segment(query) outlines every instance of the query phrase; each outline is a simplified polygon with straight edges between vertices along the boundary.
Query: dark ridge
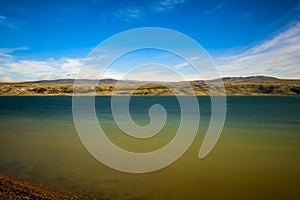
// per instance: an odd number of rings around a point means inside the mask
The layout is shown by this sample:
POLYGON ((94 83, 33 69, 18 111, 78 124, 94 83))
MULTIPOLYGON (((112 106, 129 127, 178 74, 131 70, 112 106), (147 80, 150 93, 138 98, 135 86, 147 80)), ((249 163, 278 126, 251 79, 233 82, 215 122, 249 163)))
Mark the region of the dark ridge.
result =
MULTIPOLYGON (((220 82, 222 79, 224 83, 244 82, 267 82, 271 81, 273 82, 285 80, 289 80, 287 79, 279 79, 274 77, 264 76, 249 76, 247 77, 225 77, 217 79, 208 80, 208 82, 220 82)), ((199 82, 203 82, 204 84, 204 81, 196 81, 199 82)))
POLYGON ((275 81, 279 81, 282 80, 274 77, 262 76, 250 76, 248 77, 224 77, 222 78, 224 82, 262 82, 275 81))
MULTIPOLYGON (((104 84, 114 84, 118 82, 125 83, 133 83, 137 82, 142 83, 176 83, 177 81, 166 82, 162 81, 163 82, 155 81, 145 81, 125 80, 120 80, 109 78, 107 79, 100 79, 99 81, 96 79, 65 79, 45 80, 33 81, 17 82, 14 83, 47 83, 68 84, 72 84, 76 81, 77 83, 88 84, 94 84, 98 82, 99 84, 103 83, 104 84)), ((206 81, 209 82, 220 82, 222 79, 224 83, 229 83, 248 82, 254 82, 252 83, 259 82, 272 82, 293 81, 300 81, 300 79, 281 79, 273 77, 265 76, 249 76, 247 77, 225 77, 217 79, 207 80, 206 81)), ((189 81, 192 82, 201 83, 205 84, 205 81, 206 80, 192 80, 194 81, 189 81)))
POLYGON ((75 81, 76 80, 77 83, 88 84, 96 83, 98 82, 100 83, 113 84, 119 81, 115 79, 102 79, 98 81, 99 80, 93 79, 63 79, 57 79, 55 80, 41 80, 37 81, 23 82, 21 83, 54 83, 69 84, 73 84, 75 81))

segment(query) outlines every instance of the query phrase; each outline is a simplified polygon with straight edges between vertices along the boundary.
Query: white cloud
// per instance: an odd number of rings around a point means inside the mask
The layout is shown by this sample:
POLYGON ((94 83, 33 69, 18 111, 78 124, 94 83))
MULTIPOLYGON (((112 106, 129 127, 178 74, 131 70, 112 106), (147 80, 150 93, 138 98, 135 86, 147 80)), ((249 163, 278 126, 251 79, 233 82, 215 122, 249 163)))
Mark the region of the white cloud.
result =
MULTIPOLYGON (((269 39, 263 41, 244 52, 226 57, 222 57, 215 59, 216 64, 221 76, 241 76, 260 75, 273 76, 281 78, 300 78, 300 21, 292 26, 269 39)), ((13 52, 19 50, 26 50, 26 47, 18 48, 4 48, 0 49, 0 79, 8 81, 23 81, 43 79, 75 78, 79 70, 85 59, 83 58, 67 58, 39 60, 20 60, 13 56, 13 52)), ((176 77, 162 69, 155 68, 150 70, 142 71, 138 71, 130 78, 137 80, 153 80, 160 81, 164 80, 171 81, 177 81, 176 77)), ((187 61, 194 61, 201 62, 200 57, 191 57, 185 62, 179 63, 173 66, 175 70, 184 76, 187 80, 200 79, 196 75, 195 71, 189 71, 191 67, 187 61)), ((120 67, 115 69, 108 69, 104 74, 103 78, 110 78, 121 79, 125 73, 121 73, 120 67)), ((94 73, 95 67, 99 67, 99 63, 95 59, 95 66, 89 66, 88 70, 84 74, 84 78, 98 78, 98 74, 94 73)), ((94 58, 85 60, 93 65, 94 58)), ((201 63, 203 67, 206 63, 201 63)), ((100 56, 105 58, 105 55, 100 56)))
MULTIPOLYGON (((9 80, 26 81, 44 80, 59 79, 63 79, 67 78, 73 79, 77 77, 78 72, 84 63, 85 59, 87 61, 91 61, 93 59, 77 58, 66 58, 54 59, 52 58, 40 61, 34 60, 18 60, 13 56, 9 57, 5 57, 2 59, 0 59, 0 81, 3 80, 6 82, 12 82, 9 80)), ((93 79, 97 79, 101 73, 101 69, 99 64, 92 65, 88 62, 88 65, 85 66, 83 73, 81 73, 80 78, 93 79)), ((123 74, 113 70, 108 69, 102 78, 113 78, 118 79, 122 78, 123 74)))
POLYGON ((0 82, 4 83, 8 83, 17 82, 10 77, 4 76, 6 77, 0 78, 0 82))
POLYGON ((156 64, 145 64, 147 65, 142 65, 132 69, 129 71, 125 73, 119 74, 119 78, 117 79, 128 80, 151 81, 164 82, 182 81, 189 80, 194 80, 196 76, 193 74, 189 75, 180 73, 179 71, 173 68, 166 65, 156 64))
POLYGON ((183 0, 159 0, 161 1, 157 1, 153 3, 151 7, 152 7, 152 11, 155 12, 159 13, 160 12, 166 12, 170 10, 172 10, 178 6, 178 5, 183 4, 187 1, 183 0))
POLYGON ((164 13, 174 9, 180 5, 186 3, 186 0, 160 0, 156 1, 151 2, 153 3, 144 4, 144 5, 128 7, 117 10, 113 15, 118 18, 125 21, 143 20, 144 18, 147 14, 164 13))
POLYGON ((214 8, 205 12, 203 13, 207 15, 208 15, 216 12, 223 8, 223 6, 228 2, 224 1, 223 2, 219 2, 214 8))
POLYGON ((188 58, 187 61, 190 61, 188 62, 185 62, 179 63, 173 66, 173 67, 177 69, 181 69, 185 67, 189 67, 187 66, 191 67, 191 66, 189 62, 193 61, 197 60, 201 57, 190 57, 192 58, 188 58))
POLYGON ((22 81, 29 80, 47 79, 68 78, 75 78, 78 70, 83 62, 83 58, 70 58, 52 59, 48 59, 40 61, 34 60, 18 60, 12 56, 10 57, 3 57, 0 61, 0 77, 13 77, 18 80, 22 81))
POLYGON ((51 80, 51 77, 47 76, 48 75, 44 75, 37 78, 40 80, 51 80))
POLYGON ((192 61, 200 59, 200 57, 192 57, 187 59, 190 61, 192 61))
POLYGON ((282 78, 300 78, 300 21, 284 31, 276 35, 271 38, 264 41, 257 45, 242 53, 226 57, 216 59, 216 63, 220 72, 224 76, 241 76, 256 75, 261 74, 263 75, 274 76, 282 78))
POLYGON ((119 18, 125 21, 129 21, 133 20, 140 19, 140 18, 142 15, 142 11, 140 7, 128 7, 126 8, 117 10, 114 14, 114 16, 119 18))
POLYGON ((26 47, 19 47, 17 48, 0 48, 0 60, 1 58, 1 57, 10 58, 13 56, 11 54, 15 52, 16 51, 24 50, 28 50, 28 48, 26 47))
POLYGON ((63 63, 61 65, 61 69, 64 70, 69 70, 69 71, 71 70, 73 72, 77 72, 78 69, 82 63, 82 60, 80 59, 65 59, 63 63))
POLYGON ((188 64, 190 63, 184 62, 182 63, 181 63, 174 65, 174 68, 179 69, 190 65, 188 64))
POLYGON ((12 18, 0 15, 0 25, 3 26, 8 27, 14 29, 18 29, 18 26, 16 20, 12 19, 12 18))

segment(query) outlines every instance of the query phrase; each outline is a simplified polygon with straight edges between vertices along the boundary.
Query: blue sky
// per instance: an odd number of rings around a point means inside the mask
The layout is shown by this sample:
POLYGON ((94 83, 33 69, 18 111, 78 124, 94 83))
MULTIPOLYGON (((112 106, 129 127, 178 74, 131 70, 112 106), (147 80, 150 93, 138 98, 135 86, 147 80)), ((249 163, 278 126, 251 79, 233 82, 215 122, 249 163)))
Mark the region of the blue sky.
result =
MULTIPOLYGON (((186 34, 201 44, 214 60, 221 75, 228 76, 266 75, 284 78, 300 78, 300 1, 292 0, 159 0, 134 0, 130 1, 112 0, 58 1, 18 0, 2 0, 0 4, 0 77, 1 81, 13 81, 64 78, 73 78, 84 59, 94 47, 102 41, 115 34, 130 29, 144 27, 162 27, 172 29, 186 34)), ((162 57, 161 53, 148 51, 127 59, 115 66, 110 75, 114 78, 120 78, 121 67, 133 65, 134 60, 152 57, 162 57)), ((175 66, 186 66, 184 60, 171 63, 162 59, 163 64, 175 66)), ((189 76, 190 80, 198 77, 189 76)))

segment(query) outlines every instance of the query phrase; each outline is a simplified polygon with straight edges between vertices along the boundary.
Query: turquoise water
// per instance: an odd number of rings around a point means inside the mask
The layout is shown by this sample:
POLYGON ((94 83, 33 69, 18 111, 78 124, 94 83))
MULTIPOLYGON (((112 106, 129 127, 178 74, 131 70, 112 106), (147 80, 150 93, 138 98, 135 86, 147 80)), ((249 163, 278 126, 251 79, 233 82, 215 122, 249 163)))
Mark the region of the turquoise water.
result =
MULTIPOLYGON (((181 158, 171 165, 161 170, 145 174, 129 174, 110 169, 93 158, 83 146, 77 134, 72 117, 72 97, 0 97, 0 172, 63 192, 71 192, 81 195, 87 199, 93 198, 100 199, 299 199, 300 161, 300 97, 227 97, 228 104, 226 121, 221 137, 212 152, 204 159, 198 159, 198 152, 207 129, 210 115, 210 97, 198 97, 201 111, 201 119, 198 133, 195 140, 189 149, 181 158)), ((113 120, 110 109, 110 97, 96 97, 96 108, 99 120, 110 139, 119 146, 130 151, 141 152, 147 152, 160 148, 169 142, 174 136, 180 121, 180 115, 178 103, 175 97, 134 97, 131 102, 131 110, 132 116, 136 123, 142 125, 149 123, 148 110, 152 104, 159 103, 163 105, 168 113, 168 120, 163 130, 157 136, 146 139, 137 139, 131 138, 118 129, 113 120)))

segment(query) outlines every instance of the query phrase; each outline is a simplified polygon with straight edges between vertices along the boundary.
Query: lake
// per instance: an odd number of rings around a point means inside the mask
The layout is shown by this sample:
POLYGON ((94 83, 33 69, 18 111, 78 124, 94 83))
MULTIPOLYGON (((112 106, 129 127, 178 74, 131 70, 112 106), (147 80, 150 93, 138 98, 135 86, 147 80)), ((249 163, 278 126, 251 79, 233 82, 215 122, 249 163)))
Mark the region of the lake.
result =
MULTIPOLYGON (((60 192, 71 192, 81 195, 87 199, 93 198, 98 199, 299 199, 300 169, 300 97, 285 96, 279 97, 272 96, 264 97, 248 96, 242 97, 227 97, 227 115, 224 128, 217 144, 208 156, 203 159, 198 159, 198 153, 209 123, 210 113, 210 97, 198 97, 201 113, 201 118, 198 133, 190 148, 184 153, 182 157, 168 167, 150 173, 140 174, 133 174, 117 171, 102 164, 90 155, 81 142, 75 128, 72 113, 72 97, 0 97, 0 172, 19 179, 42 185, 60 192)), ((120 147, 130 151, 139 152, 149 152, 164 146, 173 138, 180 123, 180 115, 178 103, 175 97, 138 97, 133 97, 130 106, 133 118, 139 126, 149 123, 148 109, 153 104, 163 104, 168 114, 168 119, 165 126, 157 136, 145 139, 132 138, 122 132, 116 125, 111 114, 110 97, 95 97, 96 109, 99 122, 111 140, 120 147)))

